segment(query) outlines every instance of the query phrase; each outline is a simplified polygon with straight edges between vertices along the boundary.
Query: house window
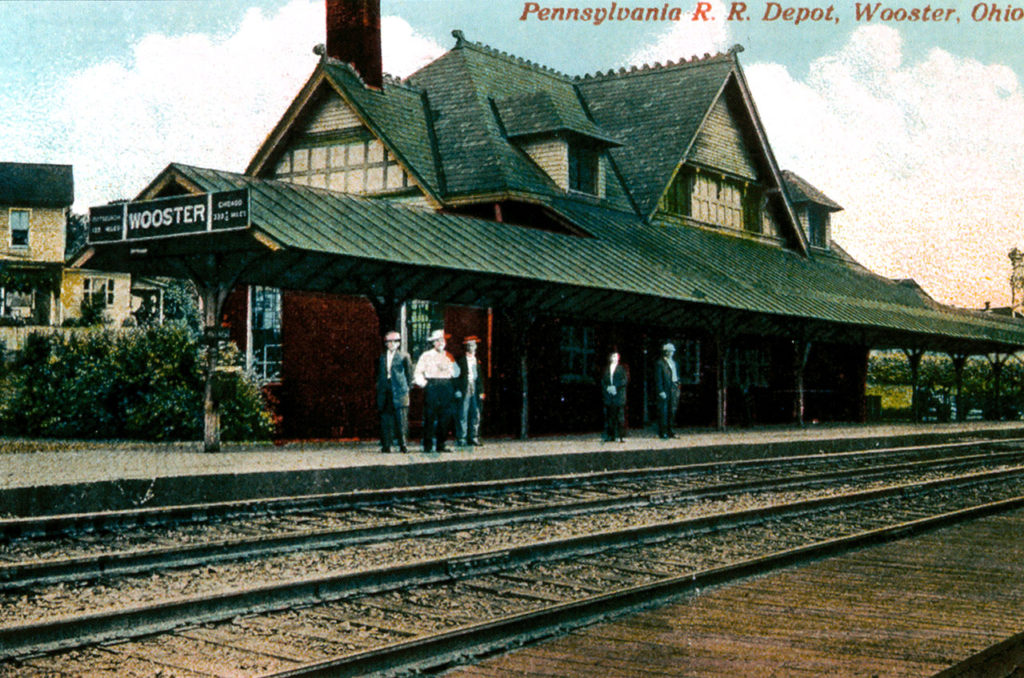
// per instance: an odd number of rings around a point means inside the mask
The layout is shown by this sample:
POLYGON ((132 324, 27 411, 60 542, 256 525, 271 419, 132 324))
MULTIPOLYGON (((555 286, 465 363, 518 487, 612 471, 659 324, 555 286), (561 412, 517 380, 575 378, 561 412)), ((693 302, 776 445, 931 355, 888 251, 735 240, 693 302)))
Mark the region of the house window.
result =
POLYGON ((96 304, 102 308, 106 308, 112 306, 115 300, 115 287, 114 280, 109 278, 85 278, 83 282, 83 303, 88 302, 96 304))
POLYGON ((432 330, 443 328, 445 309, 443 304, 420 300, 414 300, 407 303, 407 311, 406 322, 409 352, 414 362, 426 350, 430 348, 427 344, 427 338, 432 330))
POLYGON ((825 211, 814 209, 808 209, 808 238, 811 245, 814 246, 824 248, 828 246, 828 223, 829 215, 825 211))
POLYGON ((252 290, 251 316, 251 337, 252 369, 256 378, 262 382, 271 382, 280 380, 282 363, 282 330, 281 291, 277 288, 254 286, 252 290))
POLYGON ((600 153, 594 149, 576 145, 569 145, 569 189, 593 195, 599 195, 600 153))
POLYGON ((29 224, 30 210, 15 209, 10 211, 10 247, 25 248, 29 247, 29 224))
POLYGON ((568 382, 592 382, 596 367, 595 360, 596 354, 593 328, 568 325, 561 328, 561 336, 560 349, 562 366, 561 371, 561 380, 568 382))

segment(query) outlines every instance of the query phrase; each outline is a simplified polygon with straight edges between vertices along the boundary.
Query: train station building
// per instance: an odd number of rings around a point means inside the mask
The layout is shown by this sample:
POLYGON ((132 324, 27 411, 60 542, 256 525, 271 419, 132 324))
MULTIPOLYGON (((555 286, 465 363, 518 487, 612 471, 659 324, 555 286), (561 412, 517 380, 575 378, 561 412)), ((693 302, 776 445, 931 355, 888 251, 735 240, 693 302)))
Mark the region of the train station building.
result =
POLYGON ((402 82, 381 73, 378 3, 328 0, 327 39, 317 65, 243 173, 171 164, 128 205, 95 211, 83 267, 192 278, 204 293, 208 324, 222 323, 274 397, 286 438, 372 437, 377 431, 374 371, 383 333, 397 328, 414 360, 432 330, 443 328, 455 353, 469 334, 482 338, 479 355, 487 377, 485 425, 488 436, 599 431, 602 399, 596 383, 610 350, 616 349, 631 372, 627 404, 629 426, 642 427, 654 417, 653 368, 663 342, 674 342, 682 387, 678 425, 699 427, 815 421, 864 421, 868 351, 885 348, 947 352, 957 361, 976 354, 1008 355, 1024 347, 1024 326, 1017 319, 941 306, 915 285, 891 281, 860 266, 832 240, 830 216, 843 208, 808 181, 778 166, 734 48, 725 53, 587 75, 567 75, 478 43, 455 30, 452 49, 402 82), (181 222, 194 198, 207 201, 200 229, 181 222), (130 232, 128 212, 152 215, 130 232))

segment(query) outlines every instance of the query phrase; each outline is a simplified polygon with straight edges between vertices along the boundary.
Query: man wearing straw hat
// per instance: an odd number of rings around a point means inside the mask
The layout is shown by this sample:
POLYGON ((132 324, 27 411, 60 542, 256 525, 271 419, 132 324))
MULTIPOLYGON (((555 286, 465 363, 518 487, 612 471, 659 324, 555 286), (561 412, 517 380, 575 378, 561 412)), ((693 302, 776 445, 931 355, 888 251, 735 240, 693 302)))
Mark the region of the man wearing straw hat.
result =
POLYGON ((427 340, 433 348, 424 352, 417 362, 414 372, 414 382, 425 389, 424 400, 423 449, 424 453, 439 452, 446 452, 445 444, 448 430, 451 424, 452 407, 455 393, 455 380, 459 375, 459 367, 445 350, 445 336, 442 329, 432 331, 427 340))
POLYGON ((390 453, 393 442, 397 442, 400 453, 407 453, 407 431, 409 395, 413 379, 411 360, 408 354, 400 350, 400 336, 398 332, 390 331, 384 336, 385 350, 379 358, 377 374, 377 405, 380 413, 381 443, 381 452, 390 453))

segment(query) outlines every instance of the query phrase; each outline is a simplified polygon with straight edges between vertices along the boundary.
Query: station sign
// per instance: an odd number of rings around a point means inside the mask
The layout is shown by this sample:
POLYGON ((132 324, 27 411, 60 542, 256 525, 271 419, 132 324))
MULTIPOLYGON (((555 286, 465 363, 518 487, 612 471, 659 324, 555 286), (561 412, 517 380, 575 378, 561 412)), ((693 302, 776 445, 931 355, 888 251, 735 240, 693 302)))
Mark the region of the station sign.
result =
POLYGON ((170 197, 155 200, 94 207, 90 209, 88 240, 90 243, 123 241, 134 241, 216 231, 234 230, 248 228, 250 216, 249 189, 234 190, 202 194, 170 197))

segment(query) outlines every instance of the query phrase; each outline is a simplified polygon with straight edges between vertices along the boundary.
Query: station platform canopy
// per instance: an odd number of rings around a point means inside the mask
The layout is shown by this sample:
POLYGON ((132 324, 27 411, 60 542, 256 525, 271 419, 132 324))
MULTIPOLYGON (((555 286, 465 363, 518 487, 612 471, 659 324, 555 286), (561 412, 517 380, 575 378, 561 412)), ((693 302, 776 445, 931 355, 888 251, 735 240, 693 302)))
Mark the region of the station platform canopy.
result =
POLYGON ((909 348, 970 354, 1016 351, 1024 347, 1024 323, 1014 318, 937 304, 916 286, 898 283, 868 271, 839 250, 807 255, 709 231, 647 221, 632 213, 557 197, 541 197, 547 210, 582 228, 583 234, 559 233, 442 212, 395 201, 353 196, 297 184, 171 163, 132 204, 95 208, 89 246, 77 259, 76 265, 148 276, 186 277, 223 288, 245 284, 405 300, 419 299, 597 321, 624 322, 661 327, 696 327, 738 333, 857 344, 877 348, 909 348), (233 222, 215 223, 213 196, 246 203, 233 222), (206 196, 206 210, 188 212, 182 196, 206 196), (184 223, 186 216, 209 218, 201 227, 184 223))

